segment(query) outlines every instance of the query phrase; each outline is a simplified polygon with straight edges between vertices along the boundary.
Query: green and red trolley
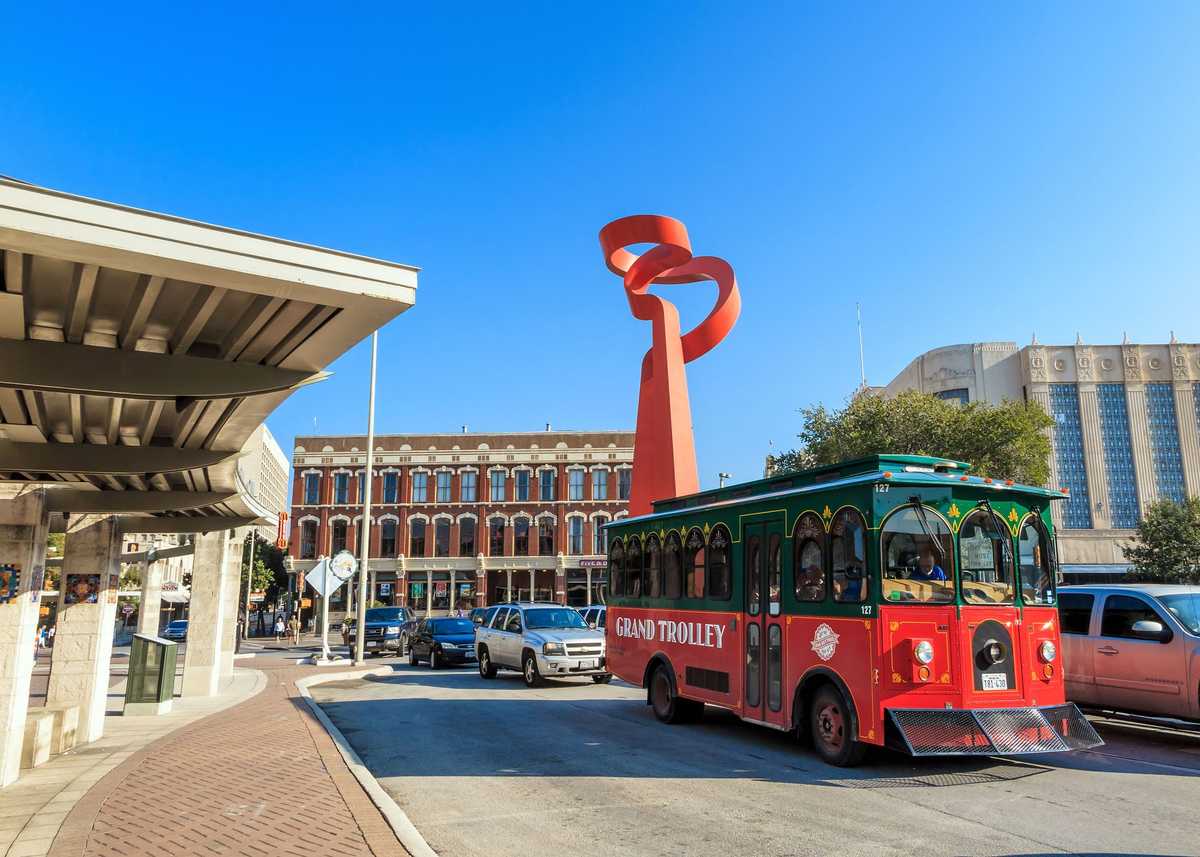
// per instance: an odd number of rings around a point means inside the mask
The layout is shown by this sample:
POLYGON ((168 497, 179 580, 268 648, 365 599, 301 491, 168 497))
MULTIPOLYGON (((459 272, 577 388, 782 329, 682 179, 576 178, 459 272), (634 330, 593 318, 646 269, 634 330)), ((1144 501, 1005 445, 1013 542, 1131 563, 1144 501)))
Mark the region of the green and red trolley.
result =
POLYGON ((1066 495, 1054 491, 969 475, 963 462, 919 456, 883 455, 656 502, 653 513, 609 524, 608 665, 618 677, 645 687, 656 717, 669 723, 693 719, 707 703, 729 709, 746 720, 811 738, 821 757, 837 765, 855 764, 869 745, 886 745, 913 755, 1041 753, 1091 747, 1102 742, 1075 706, 1065 701, 1056 601, 1054 536, 1049 503, 1066 495))

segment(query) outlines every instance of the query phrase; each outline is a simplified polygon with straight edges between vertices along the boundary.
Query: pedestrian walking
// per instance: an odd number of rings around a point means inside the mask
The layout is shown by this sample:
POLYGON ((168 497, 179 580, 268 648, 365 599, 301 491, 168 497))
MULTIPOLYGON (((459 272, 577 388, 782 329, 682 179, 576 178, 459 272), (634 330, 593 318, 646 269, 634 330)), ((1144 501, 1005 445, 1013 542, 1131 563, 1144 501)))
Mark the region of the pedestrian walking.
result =
POLYGON ((282 617, 277 617, 275 621, 274 628, 276 642, 280 642, 283 634, 285 630, 285 626, 282 617))
POLYGON ((288 621, 288 629, 294 645, 299 645, 300 641, 300 622, 295 614, 293 614, 288 621))

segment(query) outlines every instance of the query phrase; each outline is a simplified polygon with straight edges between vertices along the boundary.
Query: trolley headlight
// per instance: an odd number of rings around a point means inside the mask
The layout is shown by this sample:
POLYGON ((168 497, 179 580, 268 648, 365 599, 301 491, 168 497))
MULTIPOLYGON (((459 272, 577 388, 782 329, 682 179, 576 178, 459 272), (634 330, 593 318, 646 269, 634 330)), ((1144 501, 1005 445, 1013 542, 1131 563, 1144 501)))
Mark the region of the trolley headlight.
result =
POLYGON ((982 652, 984 659, 991 665, 1001 664, 1005 659, 1006 653, 1004 645, 998 641, 994 640, 989 640, 983 647, 982 652))
POLYGON ((914 656, 917 662, 924 665, 931 663, 934 658, 934 646, 928 641, 922 640, 915 645, 914 650, 914 656))
POLYGON ((565 655, 565 651, 564 644, 560 642, 548 642, 543 645, 543 654, 547 656, 560 656, 565 655))
POLYGON ((1039 656, 1043 662, 1050 663, 1054 661, 1056 657, 1057 651, 1055 644, 1048 640, 1041 643, 1039 649, 1039 656))

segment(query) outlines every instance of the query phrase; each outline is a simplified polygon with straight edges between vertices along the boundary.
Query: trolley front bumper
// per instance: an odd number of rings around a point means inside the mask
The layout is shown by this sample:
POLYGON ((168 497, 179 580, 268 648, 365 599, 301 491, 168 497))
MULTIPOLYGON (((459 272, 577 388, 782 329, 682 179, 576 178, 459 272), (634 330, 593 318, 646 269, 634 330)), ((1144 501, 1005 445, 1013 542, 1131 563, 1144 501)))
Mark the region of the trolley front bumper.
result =
POLYGON ((887 709, 886 744, 893 749, 915 756, 958 755, 1014 755, 1059 752, 1092 748, 1104 744, 1090 723, 1072 702, 1061 705, 1044 707, 981 709, 887 709))

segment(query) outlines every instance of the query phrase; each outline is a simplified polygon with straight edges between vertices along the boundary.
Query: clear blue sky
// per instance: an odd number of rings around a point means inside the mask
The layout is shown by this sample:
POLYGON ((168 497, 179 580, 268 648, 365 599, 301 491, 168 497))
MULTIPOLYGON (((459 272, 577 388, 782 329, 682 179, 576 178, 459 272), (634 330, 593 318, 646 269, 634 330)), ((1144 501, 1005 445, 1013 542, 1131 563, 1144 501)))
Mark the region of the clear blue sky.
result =
MULTIPOLYGON (((9 7, 0 41, 0 172, 68 191, 417 265, 423 269, 416 307, 386 327, 381 338, 380 431, 527 430, 549 421, 561 428, 633 427, 639 362, 650 331, 630 316, 618 281, 603 266, 595 234, 609 219, 632 213, 666 213, 686 221, 696 252, 729 259, 741 282, 744 314, 725 344, 688 368, 701 478, 707 486, 723 468, 742 480, 759 476, 768 444, 791 445, 801 405, 842 402, 859 380, 853 303, 863 301, 868 379, 883 384, 919 352, 944 344, 990 339, 1119 341, 1123 331, 1141 341, 1200 340, 1200 185, 1199 6, 1192 4, 808 4, 637 4, 485 5, 429 16, 414 5, 349 16, 328 4, 282 4, 264 13, 240 3, 201 12, 163 3, 128 12, 91 4, 40 12, 36 3, 9 7)), ((268 422, 286 450, 297 432, 365 431, 367 343, 335 363, 333 379, 295 394, 268 422)), ((713 288, 707 285, 667 289, 692 323, 711 306, 713 288)))

